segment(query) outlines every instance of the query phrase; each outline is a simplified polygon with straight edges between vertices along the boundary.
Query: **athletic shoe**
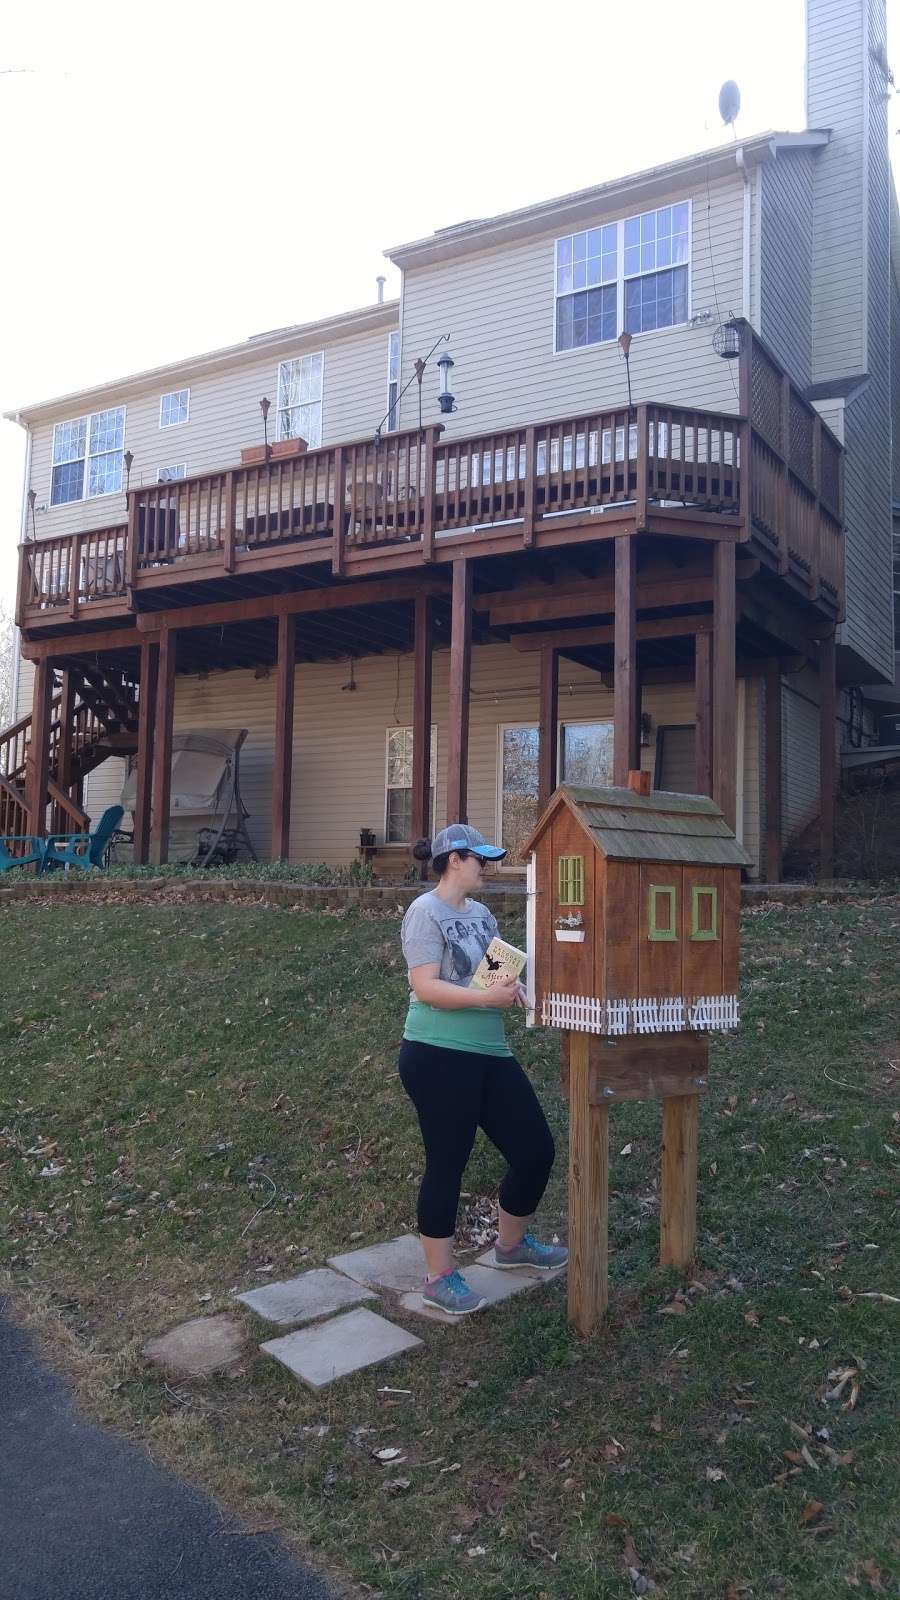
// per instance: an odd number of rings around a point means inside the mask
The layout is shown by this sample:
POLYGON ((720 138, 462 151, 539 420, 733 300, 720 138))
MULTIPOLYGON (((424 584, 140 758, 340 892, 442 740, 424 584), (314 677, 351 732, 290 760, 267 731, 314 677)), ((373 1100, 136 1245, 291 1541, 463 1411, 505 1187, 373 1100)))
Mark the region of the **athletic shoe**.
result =
POLYGON ((426 1281, 422 1288, 422 1297, 423 1305, 437 1309, 454 1316, 461 1316, 477 1311, 487 1303, 485 1298, 471 1289, 459 1270, 453 1269, 432 1281, 426 1281))
POLYGON ((550 1245, 539 1242, 530 1232, 526 1232, 518 1246, 503 1251, 498 1242, 495 1246, 495 1266, 502 1269, 521 1268, 532 1268, 549 1271, 564 1266, 568 1260, 568 1251, 564 1246, 550 1245))

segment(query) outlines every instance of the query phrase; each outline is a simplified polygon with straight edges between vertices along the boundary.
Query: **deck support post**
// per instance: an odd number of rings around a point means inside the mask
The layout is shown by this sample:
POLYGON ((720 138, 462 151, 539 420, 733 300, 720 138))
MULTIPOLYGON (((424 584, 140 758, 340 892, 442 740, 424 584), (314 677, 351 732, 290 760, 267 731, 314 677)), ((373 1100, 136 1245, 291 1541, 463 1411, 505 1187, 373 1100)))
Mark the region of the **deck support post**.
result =
POLYGON ((61 688, 59 722, 60 731, 57 758, 57 782, 68 796, 72 787, 74 719, 75 701, 75 676, 71 669, 66 668, 61 675, 61 688))
POLYGON ((613 779, 615 786, 626 787, 629 772, 640 768, 640 728, 636 614, 637 610, 636 545, 634 537, 620 534, 615 540, 614 645, 614 712, 613 779))
POLYGON ((153 811, 150 844, 150 862, 155 865, 164 864, 168 859, 170 822, 172 746, 177 633, 166 627, 160 635, 155 714, 153 772, 153 811))
POLYGON ((51 705, 53 686, 53 665, 51 659, 45 658, 36 663, 33 686, 31 738, 28 753, 26 771, 26 808, 28 816, 28 833, 44 838, 47 830, 46 820, 50 766, 51 705))
POLYGON ((570 1126, 569 1161, 569 1231, 568 1318, 582 1335, 589 1335, 603 1316, 608 1304, 608 1185, 609 1167, 608 1144, 609 1112, 607 1104, 591 1104, 590 1085, 589 1035, 571 1030, 568 1035, 570 1126))
POLYGON ((834 873, 834 842, 837 777, 836 728, 836 658, 835 635, 820 642, 819 655, 820 695, 820 848, 819 875, 821 879, 831 879, 834 873))
POLYGON ((540 650, 539 722, 538 781, 538 815, 542 812, 557 786, 558 778, 558 675, 559 651, 548 645, 540 650))
MULTIPOLYGON (((417 595, 414 602, 413 745, 411 811, 411 833, 413 843, 420 837, 431 837, 432 817, 430 803, 431 773, 432 669, 433 644, 431 603, 428 595, 417 595)), ((421 877, 426 877, 427 863, 421 863, 421 877)))
POLYGON ((697 632, 694 637, 695 649, 694 685, 695 691, 695 733, 696 789, 699 794, 712 796, 713 740, 712 718, 713 684, 712 638, 709 632, 697 632))
POLYGON ((663 1102, 660 1209, 660 1265, 687 1267, 695 1255, 699 1116, 699 1095, 694 1093, 666 1098, 663 1102))
POLYGON ((288 862, 290 854, 290 839, 293 745, 296 625, 296 616, 280 613, 277 618, 277 662, 275 728, 272 798, 272 861, 288 862))
POLYGON ((736 828, 737 762, 736 624, 735 546, 731 542, 719 541, 714 545, 713 558, 714 595, 713 600, 713 798, 719 806, 729 827, 736 828))
POLYGON ((135 805, 133 832, 133 859, 136 864, 147 864, 149 857, 153 768, 154 726, 159 664, 159 643, 156 639, 146 638, 141 641, 140 679, 138 713, 138 738, 135 805))
POLYGON ((462 558, 453 561, 448 718, 448 756, 446 822, 467 822, 467 788, 472 632, 472 561, 462 558))
POLYGON ((766 878, 769 883, 780 883, 782 872, 782 689, 781 671, 777 659, 767 663, 765 675, 765 843, 766 878))

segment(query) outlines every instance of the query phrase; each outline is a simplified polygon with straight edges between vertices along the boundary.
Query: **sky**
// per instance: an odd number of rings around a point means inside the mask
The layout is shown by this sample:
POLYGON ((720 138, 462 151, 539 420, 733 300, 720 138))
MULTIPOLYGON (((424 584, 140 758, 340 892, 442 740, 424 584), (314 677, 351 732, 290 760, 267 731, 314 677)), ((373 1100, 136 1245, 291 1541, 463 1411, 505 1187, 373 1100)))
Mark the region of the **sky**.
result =
MULTIPOLYGON (((726 138, 717 109, 720 84, 733 77, 742 89, 738 136, 803 127, 804 0, 633 0, 621 8, 599 0, 572 0, 559 12, 528 0, 455 0, 451 6, 401 0, 253 6, 190 0, 74 6, 43 0, 40 6, 6 8, 0 47, 3 248, 0 252, 0 412, 233 342, 266 329, 303 322, 374 301, 376 274, 386 274, 388 297, 399 290, 399 277, 382 250, 462 220, 522 206, 714 146, 726 138)), ((12 603, 20 529, 25 434, 14 423, 0 421, 0 600, 12 603)), ((888 0, 890 40, 900 41, 900 0, 888 0)), ((890 106, 892 136, 900 125, 900 98, 890 106)))

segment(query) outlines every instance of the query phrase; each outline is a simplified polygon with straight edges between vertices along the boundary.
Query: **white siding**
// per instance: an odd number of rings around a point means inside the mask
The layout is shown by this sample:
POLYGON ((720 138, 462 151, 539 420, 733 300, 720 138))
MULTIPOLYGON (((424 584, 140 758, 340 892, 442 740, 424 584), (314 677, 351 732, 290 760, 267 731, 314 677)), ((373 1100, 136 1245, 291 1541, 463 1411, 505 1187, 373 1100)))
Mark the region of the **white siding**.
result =
MULTIPOLYGON (((616 342, 554 354, 554 242, 561 228, 537 238, 433 265, 408 269, 403 280, 402 381, 409 379, 416 357, 425 355, 441 332, 448 332, 454 361, 453 384, 459 411, 444 419, 448 433, 461 435, 628 402, 622 355, 616 342)), ((718 320, 742 309, 743 179, 736 176, 704 188, 674 192, 664 201, 692 200, 691 315, 710 312, 709 322, 635 336, 631 350, 633 398, 737 412, 736 374, 712 351, 711 338, 718 320)), ((402 401, 402 426, 415 422, 417 399, 413 388, 402 401)), ((437 379, 426 373, 426 420, 434 419, 437 379)), ((592 218, 590 226, 616 219, 621 212, 592 218)))
POLYGON ((832 129, 832 140, 816 160, 814 180, 813 326, 813 383, 830 382, 863 373, 867 365, 866 311, 863 287, 867 249, 866 220, 864 111, 867 77, 865 12, 871 0, 807 0, 807 125, 832 129))
POLYGON ((813 175, 815 158, 811 151, 797 149, 780 152, 775 160, 760 170, 761 216, 760 289, 759 329, 762 337, 797 384, 804 389, 811 383, 812 335, 812 275, 813 175))

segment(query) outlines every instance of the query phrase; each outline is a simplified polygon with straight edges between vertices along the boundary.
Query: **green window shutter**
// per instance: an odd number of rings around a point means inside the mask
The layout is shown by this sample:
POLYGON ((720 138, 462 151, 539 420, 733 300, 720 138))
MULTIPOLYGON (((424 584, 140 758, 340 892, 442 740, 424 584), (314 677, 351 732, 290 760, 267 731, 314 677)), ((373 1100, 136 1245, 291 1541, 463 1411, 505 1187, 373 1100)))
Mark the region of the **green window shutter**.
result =
POLYGON ((648 900, 648 939, 654 942, 676 942, 678 938, 676 916, 676 890, 674 886, 666 886, 650 885, 648 900))
POLYGON ((558 860, 558 897, 560 905, 575 905, 580 906, 584 904, 584 856, 561 856, 558 860))
POLYGON ((696 886, 692 886, 691 910, 691 941, 714 941, 718 940, 717 890, 715 886, 696 886))

